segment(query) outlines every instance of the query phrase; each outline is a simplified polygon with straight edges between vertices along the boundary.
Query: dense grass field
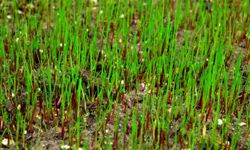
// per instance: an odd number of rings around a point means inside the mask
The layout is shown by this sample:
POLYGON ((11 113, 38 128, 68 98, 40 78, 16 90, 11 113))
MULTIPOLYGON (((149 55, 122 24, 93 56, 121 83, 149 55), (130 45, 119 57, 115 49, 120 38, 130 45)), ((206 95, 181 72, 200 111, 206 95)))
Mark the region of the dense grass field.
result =
POLYGON ((250 4, 249 0, 105 0, 0 0, 0 148, 13 149, 183 149, 250 149, 250 4))

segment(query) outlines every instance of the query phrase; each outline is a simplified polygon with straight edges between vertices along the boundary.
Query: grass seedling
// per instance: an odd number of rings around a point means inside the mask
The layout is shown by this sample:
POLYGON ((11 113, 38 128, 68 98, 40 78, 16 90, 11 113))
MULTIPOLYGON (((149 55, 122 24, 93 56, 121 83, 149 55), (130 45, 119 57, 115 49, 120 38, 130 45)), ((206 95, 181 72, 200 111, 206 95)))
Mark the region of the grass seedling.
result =
POLYGON ((199 0, 195 1, 185 1, 127 0, 123 1, 111 0, 89 0, 85 1, 71 0, 67 3, 61 0, 9 1, 0 1, 0 132, 1 148, 24 149, 52 148, 51 145, 70 147, 72 149, 85 148, 112 149, 204 149, 249 149, 249 89, 250 85, 249 66, 249 41, 250 29, 248 25, 250 21, 249 1, 224 0, 220 2, 199 0))

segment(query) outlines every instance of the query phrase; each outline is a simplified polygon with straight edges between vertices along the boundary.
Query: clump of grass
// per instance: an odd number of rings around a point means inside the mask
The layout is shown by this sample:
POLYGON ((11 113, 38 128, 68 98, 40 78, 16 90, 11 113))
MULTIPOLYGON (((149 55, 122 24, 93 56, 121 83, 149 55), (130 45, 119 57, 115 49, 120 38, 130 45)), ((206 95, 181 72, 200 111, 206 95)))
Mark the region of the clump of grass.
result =
POLYGON ((28 148, 37 147, 44 141, 48 143, 52 138, 56 146, 65 144, 75 149, 82 147, 93 148, 122 149, 144 149, 186 148, 193 149, 207 148, 216 149, 249 149, 249 109, 250 87, 249 64, 249 42, 250 28, 246 25, 250 24, 249 15, 249 1, 186 1, 155 1, 151 0, 139 1, 132 0, 118 1, 80 1, 72 0, 67 3, 61 0, 51 1, 43 1, 37 0, 28 2, 2 1, 0 5, 0 71, 0 128, 2 147, 28 148), (51 133, 51 137, 44 136, 44 132, 51 133))

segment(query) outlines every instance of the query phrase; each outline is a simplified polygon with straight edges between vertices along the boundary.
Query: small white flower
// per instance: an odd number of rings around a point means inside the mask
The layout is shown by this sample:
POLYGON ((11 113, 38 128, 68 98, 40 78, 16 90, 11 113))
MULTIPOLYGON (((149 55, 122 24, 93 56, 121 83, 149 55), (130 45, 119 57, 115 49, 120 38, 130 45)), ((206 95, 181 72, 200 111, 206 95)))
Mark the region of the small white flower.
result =
POLYGON ((19 38, 16 38, 16 42, 20 41, 19 40, 19 38))
POLYGON ((18 103, 17 110, 21 110, 21 105, 19 104, 18 103))
POLYGON ((37 114, 35 117, 35 118, 40 120, 41 118, 41 116, 37 114))
POLYGON ((140 86, 140 91, 145 91, 146 89, 146 84, 145 83, 141 83, 140 86))
POLYGON ((120 43, 122 43, 122 39, 120 37, 119 42, 120 43))
POLYGON ((38 50, 40 51, 38 52, 43 53, 43 50, 41 49, 38 50))
POLYGON ((7 146, 9 141, 7 140, 9 139, 5 138, 2 140, 2 145, 7 146))
POLYGON ((120 17, 121 19, 125 17, 124 14, 121 14, 120 17))
POLYGON ((15 95, 12 91, 12 94, 11 95, 13 99, 15 97, 15 95))
POLYGON ((11 15, 7 15, 7 19, 11 19, 12 18, 11 15))
POLYGON ((104 131, 107 133, 109 133, 109 130, 107 129, 104 131))
POLYGON ((218 119, 218 124, 220 127, 223 123, 224 122, 220 119, 218 119))
POLYGON ((62 45, 64 44, 60 43, 60 47, 64 46, 62 45))
POLYGON ((241 122, 240 121, 239 126, 241 126, 241 127, 246 125, 246 123, 245 122, 241 122))
POLYGON ((124 85, 124 80, 121 80, 120 84, 121 82, 121 85, 124 85))
POLYGON ((206 58, 206 62, 207 61, 210 59, 206 58))
POLYGON ((70 149, 70 146, 68 145, 63 145, 62 144, 61 149, 66 149, 64 150, 70 149))
POLYGON ((148 94, 152 94, 152 90, 150 88, 148 91, 148 94))
POLYGON ((24 13, 20 10, 18 10, 18 14, 20 14, 20 15, 24 13))

